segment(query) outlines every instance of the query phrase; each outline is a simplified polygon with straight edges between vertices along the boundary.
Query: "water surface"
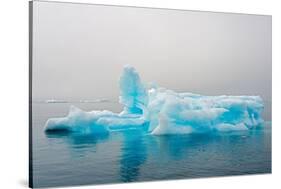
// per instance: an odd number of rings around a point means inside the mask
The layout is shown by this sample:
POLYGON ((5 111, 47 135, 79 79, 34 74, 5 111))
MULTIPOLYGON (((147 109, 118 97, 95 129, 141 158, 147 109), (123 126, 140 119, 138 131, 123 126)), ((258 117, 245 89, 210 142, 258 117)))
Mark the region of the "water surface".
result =
MULTIPOLYGON (((153 136, 138 130, 131 130, 124 132, 115 132, 108 134, 96 136, 92 135, 83 136, 69 133, 48 134, 44 133, 44 125, 48 118, 65 116, 68 112, 71 103, 33 103, 33 163, 34 187, 43 187, 111 183, 143 181, 205 177, 250 174, 271 173, 271 128, 270 123, 266 125, 265 129, 249 131, 214 134, 201 134, 158 136, 153 136)), ((122 109, 118 103, 105 102, 103 103, 79 103, 73 104, 86 111, 107 109, 118 112, 122 109)))

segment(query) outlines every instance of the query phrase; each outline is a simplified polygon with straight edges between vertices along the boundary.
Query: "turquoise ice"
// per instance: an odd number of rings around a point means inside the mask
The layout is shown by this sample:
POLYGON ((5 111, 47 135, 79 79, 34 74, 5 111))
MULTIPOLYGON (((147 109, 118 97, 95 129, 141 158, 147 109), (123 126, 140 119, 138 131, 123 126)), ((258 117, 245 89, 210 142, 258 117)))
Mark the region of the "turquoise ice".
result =
POLYGON ((145 113, 143 112, 146 108, 148 103, 148 96, 147 91, 143 84, 141 82, 140 76, 134 68, 128 65, 127 64, 124 68, 123 74, 121 76, 119 82, 120 88, 120 92, 121 94, 119 98, 119 102, 124 105, 124 109, 122 113, 125 114, 141 114, 145 113))
POLYGON ((120 89, 120 94, 119 101, 124 107, 122 112, 116 113, 107 110, 101 111, 94 111, 86 112, 74 106, 71 106, 69 113, 66 117, 56 118, 51 118, 47 120, 45 127, 45 132, 55 132, 60 131, 75 132, 83 134, 101 134, 131 129, 138 129, 154 135, 179 134, 236 131, 254 129, 260 127, 264 122, 261 116, 264 106, 261 97, 257 96, 228 96, 224 95, 218 96, 206 96, 190 93, 178 93, 174 91, 153 85, 149 87, 142 82, 139 75, 133 66, 125 65, 119 81, 120 89))

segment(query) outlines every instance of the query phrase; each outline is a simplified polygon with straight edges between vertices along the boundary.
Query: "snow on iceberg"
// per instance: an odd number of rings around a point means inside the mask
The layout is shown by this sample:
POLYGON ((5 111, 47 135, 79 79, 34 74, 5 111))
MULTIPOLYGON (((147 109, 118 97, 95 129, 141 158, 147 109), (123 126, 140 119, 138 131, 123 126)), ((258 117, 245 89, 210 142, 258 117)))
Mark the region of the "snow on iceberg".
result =
POLYGON ((62 131, 77 132, 84 134, 90 134, 108 133, 112 131, 132 129, 140 129, 145 131, 154 135, 179 134, 210 132, 235 131, 253 129, 263 124, 263 120, 261 114, 264 107, 262 99, 258 96, 206 96, 190 93, 177 93, 171 90, 154 86, 147 87, 142 83, 139 75, 133 66, 125 65, 119 81, 120 87, 120 93, 119 102, 125 107, 121 113, 115 113, 106 110, 102 111, 93 111, 87 112, 83 111, 78 108, 71 106, 69 113, 66 117, 58 118, 51 118, 47 120, 45 127, 45 131, 50 132, 62 131))

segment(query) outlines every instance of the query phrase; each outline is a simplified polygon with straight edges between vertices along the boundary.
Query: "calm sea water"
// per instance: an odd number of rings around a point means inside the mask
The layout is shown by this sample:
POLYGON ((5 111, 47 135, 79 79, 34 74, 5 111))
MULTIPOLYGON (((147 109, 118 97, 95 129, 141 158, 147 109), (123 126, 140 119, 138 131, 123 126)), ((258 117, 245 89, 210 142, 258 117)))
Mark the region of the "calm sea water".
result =
MULTIPOLYGON (((44 124, 48 118, 55 117, 65 116, 68 112, 70 104, 66 103, 33 103, 33 175, 34 187, 42 187, 61 186, 126 182, 145 181, 169 179, 177 179, 234 175, 267 173, 271 173, 271 127, 269 123, 265 129, 261 130, 216 134, 201 134, 162 136, 153 136, 137 131, 116 132, 101 136, 85 136, 61 134, 56 134, 48 135, 44 133, 44 124)), ((110 103, 87 103, 73 104, 84 110, 101 110, 106 109, 118 112, 122 108, 116 103, 110 103)))

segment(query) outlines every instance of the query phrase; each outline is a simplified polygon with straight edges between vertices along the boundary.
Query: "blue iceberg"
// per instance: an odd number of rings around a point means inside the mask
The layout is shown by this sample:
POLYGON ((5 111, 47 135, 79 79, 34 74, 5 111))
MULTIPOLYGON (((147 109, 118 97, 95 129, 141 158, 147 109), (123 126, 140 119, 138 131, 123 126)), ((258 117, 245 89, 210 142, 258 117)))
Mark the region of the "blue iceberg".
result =
POLYGON ((55 132, 59 131, 76 132, 82 134, 98 134, 131 129, 138 129, 154 135, 179 134, 214 132, 236 131, 254 129, 262 125, 264 121, 261 116, 264 106, 261 97, 257 96, 206 96, 190 93, 179 93, 154 85, 151 86, 143 84, 138 73, 133 66, 125 65, 119 81, 120 89, 120 94, 119 101, 124 107, 122 112, 116 113, 107 110, 101 111, 95 111, 85 112, 74 106, 71 106, 69 113, 66 117, 56 118, 51 118, 47 120, 45 127, 45 132, 55 132))

